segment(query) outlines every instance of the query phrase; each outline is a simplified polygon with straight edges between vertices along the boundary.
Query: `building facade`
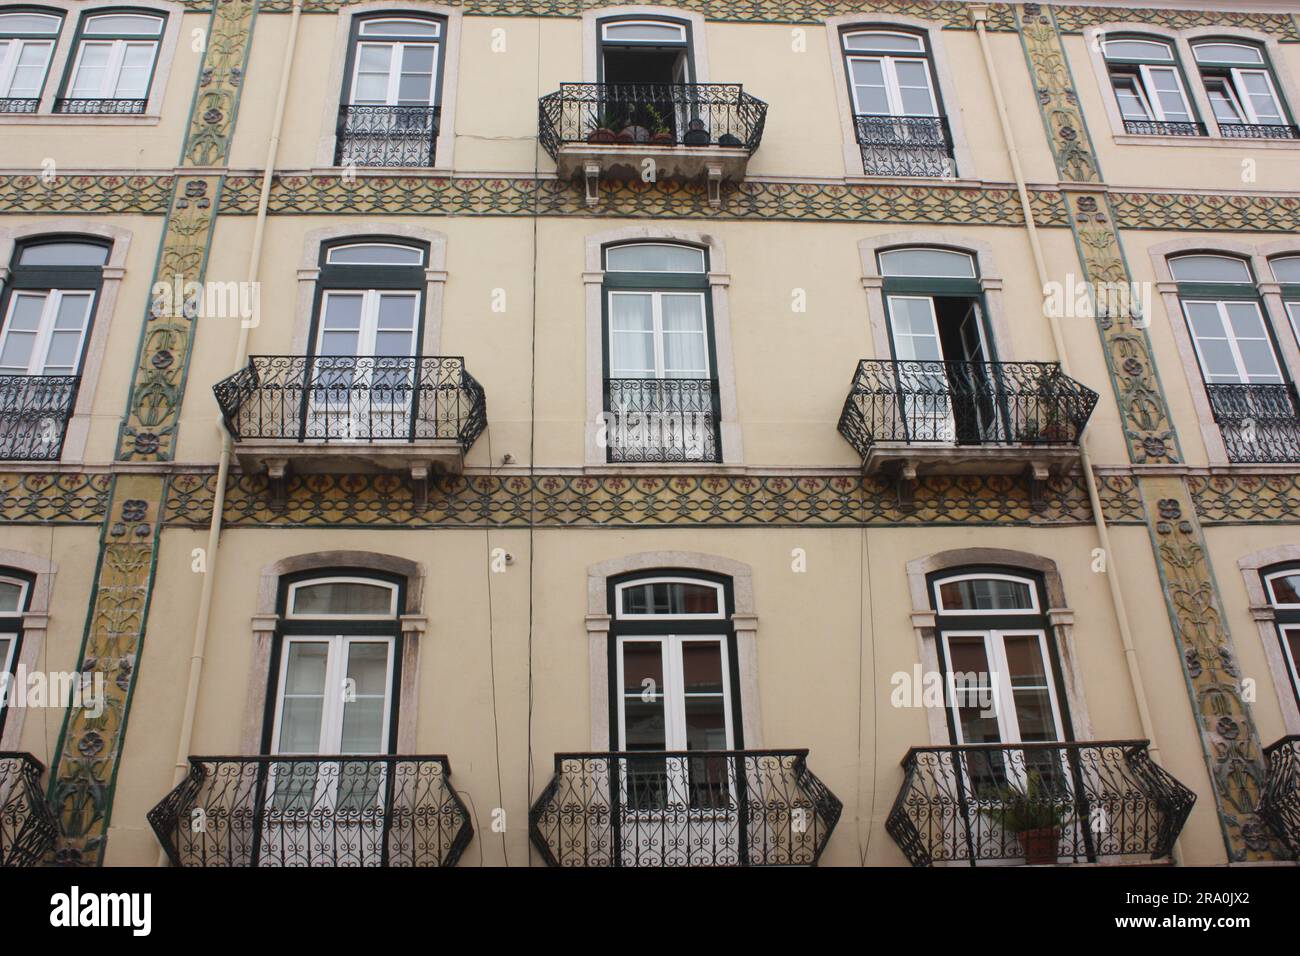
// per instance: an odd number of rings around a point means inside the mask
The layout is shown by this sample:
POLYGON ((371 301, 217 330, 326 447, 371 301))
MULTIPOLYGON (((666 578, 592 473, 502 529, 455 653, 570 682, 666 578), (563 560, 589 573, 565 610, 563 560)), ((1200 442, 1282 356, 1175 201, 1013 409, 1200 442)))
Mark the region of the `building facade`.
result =
POLYGON ((1284 863, 1300 850, 1300 528, 1300 6, 1290 2, 972 3, 951 0, 575 3, 290 0, 0 3, 0 666, 11 676, 0 721, 0 861, 72 865, 871 865, 1284 863))

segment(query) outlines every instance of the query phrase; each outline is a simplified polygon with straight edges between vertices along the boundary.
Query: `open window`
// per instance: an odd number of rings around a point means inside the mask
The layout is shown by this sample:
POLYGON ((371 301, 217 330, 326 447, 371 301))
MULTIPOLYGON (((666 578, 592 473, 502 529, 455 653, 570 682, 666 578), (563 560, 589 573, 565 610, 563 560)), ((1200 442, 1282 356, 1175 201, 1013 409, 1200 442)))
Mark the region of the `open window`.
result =
POLYGON ((36 113, 43 92, 50 64, 62 25, 62 12, 31 10, 0 11, 0 113, 36 113))
POLYGON ((1267 569, 1262 573, 1266 597, 1273 608, 1283 659, 1296 701, 1300 703, 1300 566, 1290 565, 1284 567, 1267 569))
POLYGON ((1293 139, 1297 134, 1278 90, 1276 81, 1263 48, 1253 43, 1216 39, 1193 43, 1192 50, 1221 135, 1234 138, 1293 139))
POLYGON ((1126 132, 1142 135, 1204 136, 1206 130, 1194 111, 1174 45, 1171 41, 1152 37, 1129 36, 1105 39, 1101 42, 1107 70, 1126 132))
POLYGON ((31 576, 0 567, 0 692, 0 726, 0 732, 3 731, 11 682, 15 679, 15 670, 22 639, 22 617, 29 607, 33 582, 31 576))
POLYGON ((115 11, 97 11, 83 15, 78 27, 62 93, 55 105, 55 112, 95 114, 143 114, 147 106, 166 18, 161 15, 128 10, 115 11))
POLYGON ((1300 343, 1300 255, 1278 257, 1270 261, 1270 265, 1275 281, 1281 285, 1284 305, 1294 334, 1300 343))

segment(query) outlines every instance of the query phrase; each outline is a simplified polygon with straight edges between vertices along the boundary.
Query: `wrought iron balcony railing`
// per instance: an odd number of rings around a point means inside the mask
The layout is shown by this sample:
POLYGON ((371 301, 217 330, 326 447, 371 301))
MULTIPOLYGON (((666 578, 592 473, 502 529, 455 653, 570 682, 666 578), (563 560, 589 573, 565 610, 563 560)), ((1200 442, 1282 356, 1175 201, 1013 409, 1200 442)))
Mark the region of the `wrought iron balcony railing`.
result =
POLYGON ((76 114, 144 114, 148 99, 75 98, 61 98, 55 99, 54 112, 76 114))
POLYGON ((252 356, 247 367, 213 386, 229 432, 238 440, 273 439, 306 442, 391 442, 442 439, 455 440, 466 451, 486 427, 486 398, 482 387, 468 372, 461 357, 299 356, 252 356))
POLYGON ((875 442, 1029 445, 1077 445, 1099 397, 1095 392, 1063 374, 1058 363, 989 363, 887 360, 865 360, 860 363, 839 421, 839 430, 863 457, 875 442))
POLYGON ((1259 139, 1271 140, 1276 139, 1295 139, 1300 138, 1300 128, 1294 125, 1278 124, 1263 124, 1225 123, 1221 122, 1218 124, 1221 135, 1226 138, 1259 139))
POLYGON ((556 754, 554 777, 530 809, 530 837, 548 865, 574 867, 752 866, 811 865, 818 861, 840 816, 842 804, 806 766, 807 751, 719 751, 556 754))
POLYGON ((1124 124, 1126 133, 1137 135, 1155 135, 1196 137, 1206 135, 1206 129, 1204 124, 1200 122, 1183 122, 1125 119, 1124 124))
POLYGON ((450 770, 446 756, 258 756, 254 757, 191 757, 189 775, 146 815, 173 866, 198 867, 453 867, 474 833, 465 806, 449 782, 450 770))
POLYGON ((559 91, 543 96, 539 102, 539 139, 554 160, 562 145, 577 143, 632 144, 639 146, 714 146, 740 148, 751 154, 760 144, 767 108, 764 102, 745 92, 740 84, 563 83, 559 91))
POLYGON ((707 379, 606 379, 606 411, 605 434, 607 457, 610 462, 720 462, 718 383, 707 379))
POLYGON ((24 114, 38 112, 39 98, 18 98, 8 97, 0 99, 0 113, 20 113, 24 114))
POLYGON ((68 423, 73 411, 79 384, 79 376, 38 375, 0 375, 0 460, 23 461, 57 461, 60 457, 68 423))
POLYGON ((952 139, 946 117, 877 115, 860 114, 854 117, 857 142, 860 146, 865 175, 873 176, 952 178, 955 174, 952 139))
POLYGON ((1300 463, 1300 412, 1294 386, 1289 384, 1207 384, 1205 388, 1230 461, 1248 463, 1300 463))
POLYGON ((1146 740, 1079 743, 1031 743, 912 748, 903 760, 904 782, 886 822, 886 829, 914 867, 956 862, 974 865, 984 861, 1061 862, 1117 862, 1138 855, 1155 859, 1167 857, 1195 801, 1194 793, 1150 760, 1146 740))
POLYGON ((431 167, 434 163, 440 111, 435 107, 344 104, 340 106, 336 132, 335 165, 365 167, 431 167))
POLYGON ((18 867, 35 865, 53 845, 58 831, 57 823, 39 784, 44 768, 31 754, 16 752, 0 752, 0 867, 18 867))
POLYGON ((1265 756, 1268 762, 1268 775, 1258 807, 1259 815, 1279 837, 1296 858, 1300 860, 1300 735, 1291 735, 1281 739, 1265 749, 1265 756))

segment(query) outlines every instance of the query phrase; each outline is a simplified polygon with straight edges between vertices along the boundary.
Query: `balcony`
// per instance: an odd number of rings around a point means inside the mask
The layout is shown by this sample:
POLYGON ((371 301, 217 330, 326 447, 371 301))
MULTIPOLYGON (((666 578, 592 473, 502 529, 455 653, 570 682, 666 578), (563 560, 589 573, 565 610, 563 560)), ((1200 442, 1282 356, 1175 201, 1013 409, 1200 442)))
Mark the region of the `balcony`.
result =
POLYGON ((711 205, 721 205, 721 182, 743 180, 749 158, 760 143, 768 105, 744 91, 740 84, 568 83, 539 101, 539 138, 547 153, 556 161, 559 178, 583 177, 589 205, 599 203, 598 181, 603 176, 641 181, 647 159, 653 160, 656 180, 706 181, 711 205))
POLYGON ((59 461, 68 423, 72 414, 80 380, 78 376, 38 375, 0 375, 0 461, 59 461))
POLYGON ((344 104, 340 108, 336 131, 335 165, 359 167, 433 167, 440 109, 433 107, 362 105, 344 104))
POLYGON ((1264 750, 1268 764, 1268 774, 1258 808, 1258 814, 1278 836, 1296 859, 1300 860, 1300 735, 1292 735, 1281 739, 1264 750))
POLYGON ((1300 412, 1294 387, 1290 384, 1206 384, 1206 390, 1214 418, 1220 429, 1229 460, 1234 463, 1300 463, 1300 412))
POLYGON ((39 98, 22 98, 6 97, 0 99, 0 113, 11 114, 15 113, 24 114, 37 113, 39 98))
POLYGON ((807 750, 785 751, 719 751, 556 754, 555 775, 530 810, 530 832, 534 844, 548 865, 565 867, 766 866, 813 865, 818 861, 840 816, 842 804, 806 766, 807 750))
POLYGON ((214 385, 214 391, 243 470, 250 473, 268 471, 274 500, 283 501, 288 466, 302 473, 344 473, 394 469, 410 471, 418 506, 425 500, 430 471, 460 472, 464 455, 486 426, 486 393, 457 357, 339 356, 252 356, 244 369, 214 385))
POLYGON ((1133 135, 1201 137, 1206 136, 1206 126, 1200 122, 1182 122, 1124 119, 1125 132, 1133 135))
POLYGON ((146 815, 173 866, 198 867, 453 867, 474 834, 467 812, 449 781, 450 771, 446 756, 287 757, 257 756, 249 757, 191 757, 189 775, 146 815))
POLYGON ((995 363, 885 360, 860 361, 842 412, 838 430, 860 454, 866 474, 887 473, 896 476, 901 501, 909 501, 918 474, 1009 474, 1027 471, 1035 496, 1049 475, 1067 470, 1078 458, 1082 435, 1099 395, 1063 373, 1058 363, 995 363))
POLYGON ((0 752, 0 867, 34 866, 52 846, 58 832, 57 822, 45 799, 40 783, 44 767, 30 754, 15 752, 0 752))
POLYGON ((1227 138, 1271 140, 1288 140, 1300 138, 1300 128, 1294 125, 1269 124, 1227 123, 1219 122, 1219 129, 1222 136, 1227 138))
POLYGON ((861 150, 864 172, 867 176, 901 177, 954 178, 956 174, 951 135, 946 117, 875 115, 862 114, 854 117, 856 138, 861 150))
POLYGON ((982 863, 1038 864, 1125 863, 1168 858, 1195 801, 1195 794, 1151 761, 1146 740, 1078 743, 1028 743, 1010 747, 1001 744, 911 748, 902 763, 905 780, 886 822, 886 829, 914 867, 942 864, 978 865, 982 863))
POLYGON ((97 115, 123 115, 144 114, 147 103, 146 99, 73 98, 61 98, 56 99, 54 105, 54 113, 97 115))
POLYGON ((608 462, 625 463, 676 462, 716 462, 720 460, 718 383, 705 379, 606 379, 606 445, 608 462))

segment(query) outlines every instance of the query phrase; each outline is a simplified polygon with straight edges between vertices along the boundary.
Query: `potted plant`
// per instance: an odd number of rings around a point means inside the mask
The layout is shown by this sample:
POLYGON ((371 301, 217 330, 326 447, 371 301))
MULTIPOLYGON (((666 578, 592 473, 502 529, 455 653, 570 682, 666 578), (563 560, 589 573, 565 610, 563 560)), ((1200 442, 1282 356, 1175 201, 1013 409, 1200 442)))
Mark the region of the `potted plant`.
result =
POLYGON ((602 144, 613 143, 616 139, 615 128, 618 122, 611 113, 602 113, 595 116, 589 123, 589 128, 587 138, 588 143, 598 143, 602 144))
POLYGON ((646 110, 650 125, 650 142, 654 145, 672 146, 675 142, 675 138, 660 111, 652 105, 647 105, 646 110))
POLYGON ((1005 832, 1015 833, 1019 838, 1027 865, 1054 864, 1057 860, 1061 830, 1068 815, 1068 807, 1063 805, 1061 796, 1043 783, 1041 776, 1032 770, 1027 776, 1024 790, 1009 786, 1001 787, 985 798, 989 805, 981 808, 979 812, 990 818, 1005 832))

